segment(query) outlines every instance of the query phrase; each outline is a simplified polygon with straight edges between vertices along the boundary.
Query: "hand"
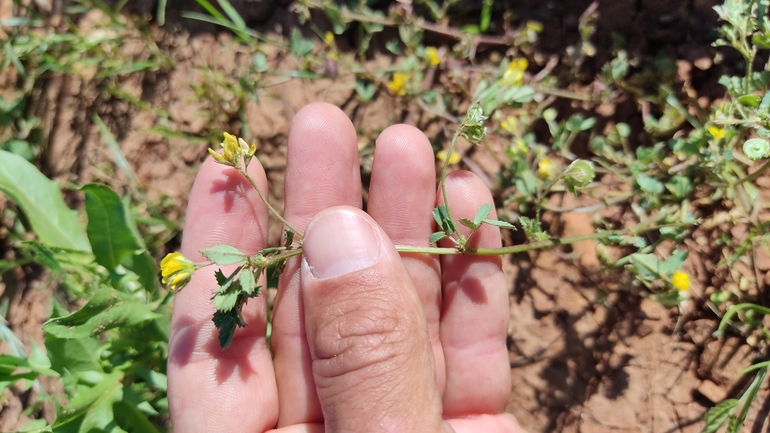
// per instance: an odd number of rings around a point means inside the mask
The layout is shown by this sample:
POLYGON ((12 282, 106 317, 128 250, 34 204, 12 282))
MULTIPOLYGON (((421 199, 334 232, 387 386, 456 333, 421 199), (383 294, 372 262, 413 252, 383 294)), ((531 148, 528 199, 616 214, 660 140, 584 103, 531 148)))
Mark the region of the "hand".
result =
MULTIPOLYGON (((266 338, 267 314, 264 294, 250 301, 243 311, 248 326, 237 331, 229 348, 220 349, 212 319, 211 293, 216 285, 211 267, 197 271, 189 285, 176 297, 171 326, 168 395, 173 428, 178 433, 343 432, 519 432, 515 419, 504 411, 511 390, 506 342, 509 308, 500 257, 398 254, 393 245, 427 246, 434 227, 432 209, 444 200, 436 192, 434 155, 426 137, 414 127, 398 125, 386 129, 377 140, 367 212, 360 211, 362 195, 356 133, 349 119, 337 107, 317 102, 297 113, 289 138, 285 185, 285 219, 305 234, 303 259, 291 259, 281 277, 272 320, 271 354, 266 338)), ((203 164, 191 191, 181 252, 193 261, 204 262, 198 250, 224 242, 252 254, 266 247, 269 213, 242 175, 209 159, 203 164)), ((472 218, 479 206, 493 201, 485 185, 469 172, 455 172, 447 177, 448 196, 454 217, 472 218)), ((485 224, 470 241, 473 247, 495 248, 501 245, 499 229, 485 224)), ((254 158, 248 171, 263 191, 269 191, 264 170, 254 158)))

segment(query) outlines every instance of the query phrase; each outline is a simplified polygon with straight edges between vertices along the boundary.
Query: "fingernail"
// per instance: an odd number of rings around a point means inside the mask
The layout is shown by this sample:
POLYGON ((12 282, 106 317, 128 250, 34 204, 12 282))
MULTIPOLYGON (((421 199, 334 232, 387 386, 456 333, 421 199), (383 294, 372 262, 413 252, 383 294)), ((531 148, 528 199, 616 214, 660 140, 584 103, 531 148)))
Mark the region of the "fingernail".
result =
POLYGON ((378 261, 380 254, 379 242, 370 224, 361 216, 354 212, 343 209, 330 211, 312 222, 308 228, 303 244, 303 256, 313 276, 320 279, 330 278, 367 268, 378 261))

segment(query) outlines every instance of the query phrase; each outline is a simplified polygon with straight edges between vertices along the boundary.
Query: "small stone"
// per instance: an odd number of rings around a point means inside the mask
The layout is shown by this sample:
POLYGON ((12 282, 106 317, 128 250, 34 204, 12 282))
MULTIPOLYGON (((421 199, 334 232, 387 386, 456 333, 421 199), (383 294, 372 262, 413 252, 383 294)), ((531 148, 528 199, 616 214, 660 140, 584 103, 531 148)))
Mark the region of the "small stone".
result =
POLYGON ((710 401, 715 404, 722 402, 726 398, 728 394, 726 390, 710 380, 704 380, 698 388, 698 392, 708 399, 710 401))

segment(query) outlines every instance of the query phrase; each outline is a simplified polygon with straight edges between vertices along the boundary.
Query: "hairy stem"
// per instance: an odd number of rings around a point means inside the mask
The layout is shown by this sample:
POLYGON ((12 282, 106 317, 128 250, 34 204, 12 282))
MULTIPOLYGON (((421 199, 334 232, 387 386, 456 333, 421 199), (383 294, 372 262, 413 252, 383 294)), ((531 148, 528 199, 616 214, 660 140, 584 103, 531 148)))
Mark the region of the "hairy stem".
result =
POLYGON ((249 182, 256 191, 262 201, 273 215, 284 224, 285 227, 295 233, 295 234, 300 240, 303 238, 302 234, 287 221, 283 217, 268 201, 267 199, 255 182, 251 177, 244 169, 240 167, 235 167, 249 182))

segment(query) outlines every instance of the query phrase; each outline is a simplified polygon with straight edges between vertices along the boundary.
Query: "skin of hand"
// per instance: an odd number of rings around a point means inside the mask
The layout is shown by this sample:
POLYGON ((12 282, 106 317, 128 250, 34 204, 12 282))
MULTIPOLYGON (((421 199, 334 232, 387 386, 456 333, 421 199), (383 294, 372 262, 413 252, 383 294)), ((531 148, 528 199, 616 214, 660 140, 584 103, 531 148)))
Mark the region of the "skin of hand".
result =
MULTIPOLYGON (((291 259, 281 277, 273 314, 272 355, 266 338, 267 315, 264 295, 251 299, 242 312, 249 326, 238 330, 229 348, 221 350, 213 322, 212 289, 216 287, 213 268, 200 269, 186 288, 176 296, 171 325, 168 370, 168 392, 173 431, 178 433, 349 432, 395 432, 520 433, 514 417, 504 412, 511 389, 506 339, 509 317, 509 299, 499 256, 443 256, 397 253, 393 245, 428 246, 429 236, 436 230, 431 211, 444 200, 437 191, 433 150, 423 133, 411 126, 395 125, 382 132, 376 143, 367 212, 362 211, 362 194, 356 132, 344 112, 324 102, 307 105, 295 116, 289 137, 284 189, 284 218, 304 233, 303 256, 291 259)), ((208 160, 202 166, 190 194, 181 252, 195 262, 204 262, 200 249, 226 242, 252 255, 267 246, 268 211, 246 180, 233 169, 208 160)), ((447 176, 448 197, 454 218, 473 218, 477 208, 493 200, 486 186, 471 173, 458 171, 447 176)), ((472 247, 501 247, 500 229, 485 224, 471 240, 472 247)), ((255 158, 247 169, 263 191, 269 191, 265 171, 255 158)))

